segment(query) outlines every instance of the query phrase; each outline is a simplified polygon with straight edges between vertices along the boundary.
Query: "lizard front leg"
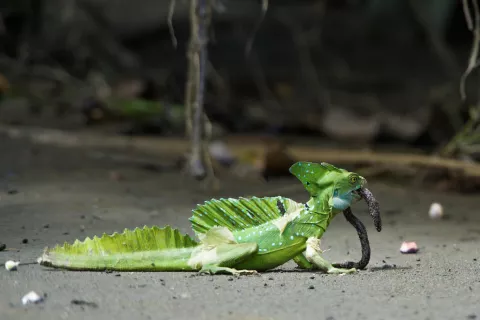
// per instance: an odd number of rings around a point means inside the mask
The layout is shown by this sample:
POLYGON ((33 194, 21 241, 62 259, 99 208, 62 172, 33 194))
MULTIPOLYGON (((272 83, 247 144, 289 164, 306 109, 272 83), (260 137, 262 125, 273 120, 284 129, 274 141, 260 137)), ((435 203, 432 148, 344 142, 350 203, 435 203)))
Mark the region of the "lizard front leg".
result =
POLYGON ((307 259, 304 254, 305 253, 302 253, 293 258, 294 262, 298 265, 299 268, 304 269, 311 269, 313 268, 313 264, 309 261, 307 259))
MULTIPOLYGON (((353 268, 358 269, 364 269, 368 265, 370 258, 371 253, 368 236, 366 229, 364 225, 352 212, 351 208, 346 208, 343 212, 346 219, 351 225, 355 227, 360 241, 362 254, 361 259, 357 262, 352 261, 348 261, 340 263, 333 263, 332 265, 336 268, 342 268, 349 269, 353 268)), ((293 259, 300 269, 311 269, 314 267, 312 263, 308 261, 308 260, 303 253, 297 256, 293 259)))
POLYGON ((314 237, 307 238, 307 246, 305 254, 306 259, 311 263, 315 269, 319 269, 327 273, 332 274, 339 274, 352 273, 356 272, 356 268, 345 269, 347 268, 338 268, 334 267, 331 263, 325 260, 321 255, 323 252, 320 247, 321 240, 314 237))

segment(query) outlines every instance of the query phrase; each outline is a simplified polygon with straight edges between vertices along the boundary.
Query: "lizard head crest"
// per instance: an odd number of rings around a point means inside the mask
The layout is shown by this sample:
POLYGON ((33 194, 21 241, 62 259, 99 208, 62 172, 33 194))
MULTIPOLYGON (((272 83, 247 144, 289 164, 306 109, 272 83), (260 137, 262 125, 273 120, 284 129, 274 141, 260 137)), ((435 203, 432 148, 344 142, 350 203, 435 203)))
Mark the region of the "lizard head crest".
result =
POLYGON ((290 172, 300 180, 311 196, 316 196, 328 189, 332 190, 331 196, 333 197, 333 205, 337 210, 342 210, 350 206, 351 201, 357 201, 361 198, 356 191, 366 186, 367 182, 365 178, 355 173, 339 168, 327 163, 298 162, 290 167, 290 172))

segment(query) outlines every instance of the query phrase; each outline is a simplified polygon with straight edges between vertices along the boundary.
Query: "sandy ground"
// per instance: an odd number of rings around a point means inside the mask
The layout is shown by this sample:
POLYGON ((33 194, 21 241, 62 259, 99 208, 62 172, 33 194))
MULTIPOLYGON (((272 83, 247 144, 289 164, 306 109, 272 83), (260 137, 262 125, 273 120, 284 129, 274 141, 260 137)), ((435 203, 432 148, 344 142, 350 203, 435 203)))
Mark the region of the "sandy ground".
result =
MULTIPOLYGON (((21 265, 16 273, 0 269, 0 319, 232 319, 474 319, 480 316, 480 258, 480 230, 477 194, 468 196, 434 193, 427 190, 407 190, 403 187, 370 182, 370 188, 380 202, 385 226, 381 234, 375 231, 363 203, 357 204, 353 211, 367 224, 372 250, 372 257, 368 269, 352 275, 338 276, 298 270, 292 262, 260 276, 246 276, 235 279, 229 276, 198 276, 193 273, 102 273, 56 271, 33 264, 21 265), (441 201, 450 218, 440 221, 430 221, 426 215, 431 201, 441 201), (32 290, 47 295, 44 303, 25 307, 20 304, 22 296, 32 290), (421 246, 418 254, 402 255, 398 250, 402 240, 415 241, 421 246), (74 304, 74 300, 86 301, 84 305, 74 304)), ((182 179, 175 172, 155 172, 105 159, 92 159, 87 152, 79 149, 66 150, 22 144, 0 137, 0 241, 12 250, 0 252, 0 263, 13 258, 25 263, 35 261, 45 246, 137 226, 170 224, 192 234, 187 220, 194 205, 212 197, 255 195, 296 181, 274 181, 267 185, 229 179, 225 180, 223 190, 218 194, 205 192, 189 179, 182 179), (118 181, 109 176, 112 169, 124 175, 124 180, 118 181)), ((324 236, 323 247, 331 249, 324 254, 331 261, 360 258, 359 244, 354 229, 339 215, 324 236)), ((307 198, 302 190, 283 195, 302 201, 307 198)))

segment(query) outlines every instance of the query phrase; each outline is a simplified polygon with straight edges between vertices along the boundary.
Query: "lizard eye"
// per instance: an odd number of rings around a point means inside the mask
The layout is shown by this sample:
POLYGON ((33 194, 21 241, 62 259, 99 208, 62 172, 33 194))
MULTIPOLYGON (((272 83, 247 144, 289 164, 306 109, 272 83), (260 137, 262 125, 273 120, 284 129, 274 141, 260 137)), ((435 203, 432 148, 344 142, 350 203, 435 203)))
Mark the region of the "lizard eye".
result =
POLYGON ((358 181, 358 177, 356 176, 351 176, 350 179, 349 178, 351 184, 353 184, 357 182, 358 181))

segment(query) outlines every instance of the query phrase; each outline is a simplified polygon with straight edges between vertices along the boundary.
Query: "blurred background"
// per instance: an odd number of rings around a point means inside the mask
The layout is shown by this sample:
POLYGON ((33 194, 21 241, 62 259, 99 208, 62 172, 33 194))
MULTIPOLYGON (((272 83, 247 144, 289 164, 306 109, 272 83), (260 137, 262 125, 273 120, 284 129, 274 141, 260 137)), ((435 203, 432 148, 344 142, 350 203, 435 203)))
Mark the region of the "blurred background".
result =
MULTIPOLYGON (((407 177, 418 174, 404 169, 412 162, 400 157, 374 159, 377 150, 454 159, 440 166, 440 175, 449 181, 466 167, 469 190, 476 190, 479 183, 480 133, 478 128, 478 73, 474 68, 466 79, 463 98, 460 89, 462 77, 470 62, 473 67, 477 56, 471 57, 477 4, 471 1, 431 0, 418 1, 396 0, 289 0, 271 1, 262 20, 262 1, 246 0, 217 0, 214 5, 208 47, 208 71, 206 83, 205 110, 213 125, 213 141, 224 141, 211 147, 213 157, 227 167, 234 159, 270 173, 288 174, 286 168, 299 156, 350 165, 381 164, 391 175, 393 167, 403 167, 407 177), (258 151, 257 141, 266 142, 268 151, 260 157, 248 152, 249 142, 258 151), (236 145, 225 137, 232 137, 244 147, 232 156, 226 150, 236 145), (289 154, 285 148, 299 145, 305 148, 289 154), (339 149, 351 151, 347 155, 334 151, 339 149), (355 150, 359 151, 359 161, 355 161, 355 150)), ((131 143, 145 149, 162 147, 173 152, 179 141, 167 139, 185 137, 184 109, 188 43, 190 30, 188 1, 176 0, 173 16, 169 25, 169 13, 172 3, 167 0, 3 0, 0 5, 0 122, 3 132, 13 136, 22 128, 37 128, 63 130, 67 132, 95 132, 99 136, 155 137, 156 144, 131 143)), ((428 158, 413 158, 415 163, 430 167, 428 158)))

